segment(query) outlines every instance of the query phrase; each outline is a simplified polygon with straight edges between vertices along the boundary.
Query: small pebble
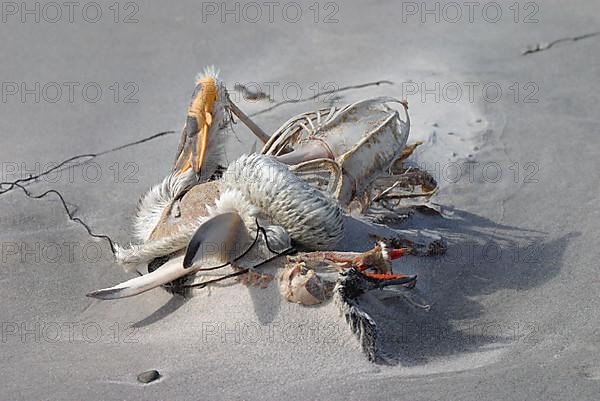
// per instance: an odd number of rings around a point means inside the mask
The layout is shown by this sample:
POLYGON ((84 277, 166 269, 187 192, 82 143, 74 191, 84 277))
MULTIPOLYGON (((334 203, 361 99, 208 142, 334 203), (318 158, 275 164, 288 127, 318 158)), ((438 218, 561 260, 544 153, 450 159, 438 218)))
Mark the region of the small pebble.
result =
POLYGON ((453 132, 448 132, 447 135, 455 135, 455 133, 453 132))
POLYGON ((479 147, 478 146, 474 146, 473 149, 474 151, 478 151, 479 149, 479 147))
POLYGON ((137 377, 137 380, 142 383, 146 384, 156 380, 160 378, 161 377, 160 373, 156 370, 151 370, 140 373, 137 377))
POLYGON ((479 118, 475 120, 476 123, 480 123, 483 121, 481 120, 483 119, 479 118))
POLYGON ((452 157, 456 157, 458 154, 456 152, 452 152, 451 156, 452 154, 452 157))
POLYGON ((472 158, 474 156, 472 154, 468 154, 467 156, 468 158, 472 158))
POLYGON ((432 125, 430 126, 434 127, 438 127, 439 126, 437 122, 434 122, 430 124, 432 125))

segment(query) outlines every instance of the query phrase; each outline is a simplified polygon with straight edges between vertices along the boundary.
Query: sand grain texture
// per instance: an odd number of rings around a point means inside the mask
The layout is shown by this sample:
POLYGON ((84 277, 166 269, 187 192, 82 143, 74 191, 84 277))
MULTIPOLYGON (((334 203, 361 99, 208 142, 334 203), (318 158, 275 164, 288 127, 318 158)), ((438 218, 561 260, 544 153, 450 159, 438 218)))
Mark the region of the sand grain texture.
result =
MULTIPOLYGON (((544 51, 521 56, 525 46, 597 31, 600 24, 597 1, 585 0, 573 4, 554 0, 539 2, 538 23, 515 24, 511 14, 499 21, 420 22, 418 16, 402 23, 402 4, 393 1, 339 2, 338 23, 314 23, 311 13, 294 25, 279 16, 253 23, 208 17, 203 23, 200 3, 185 0, 167 4, 141 1, 137 24, 113 23, 111 13, 99 22, 22 23, 16 18, 0 25, 3 82, 62 82, 99 83, 104 96, 96 103, 85 101, 77 90, 74 103, 63 99, 55 103, 9 96, 0 109, 4 182, 21 177, 23 163, 29 170, 82 153, 95 152, 182 125, 195 75, 207 64, 217 64, 230 89, 237 83, 279 82, 273 98, 280 101, 284 85, 297 82, 304 98, 315 94, 310 85, 334 83, 338 87, 385 79, 396 83, 346 92, 317 101, 289 104, 258 116, 255 121, 269 133, 294 114, 328 105, 332 99, 342 104, 375 95, 403 96, 403 83, 458 83, 465 92, 456 103, 419 93, 408 96, 412 123, 410 142, 425 141, 411 160, 437 173, 442 188, 433 200, 443 208, 446 218, 418 215, 395 228, 400 235, 429 239, 444 238, 450 247, 446 256, 434 258, 406 258, 395 265, 395 271, 419 274, 418 294, 433 305, 430 313, 415 310, 392 299, 372 312, 382 328, 384 348, 396 361, 387 366, 368 363, 333 304, 310 309, 280 302, 276 284, 265 290, 229 286, 202 291, 190 300, 171 296, 160 289, 127 300, 100 302, 84 297, 90 290, 106 287, 131 277, 114 264, 106 243, 88 238, 83 228, 68 221, 57 201, 27 199, 18 189, 0 196, 2 325, 0 377, 1 398, 8 400, 54 399, 67 400, 92 399, 383 400, 593 400, 600 392, 598 265, 599 144, 600 38, 560 43, 544 51), (137 104, 114 100, 109 85, 135 82, 137 104), (481 87, 490 81, 499 84, 504 94, 494 103, 482 97, 481 87), (162 379, 144 386, 135 380, 139 372, 158 369, 162 379), (528 82, 537 85, 536 103, 525 102, 528 82), (481 84, 470 102, 465 82, 481 84), (518 97, 509 88, 516 82, 520 89, 518 97)), ((101 178, 83 167, 28 186, 34 194, 56 187, 96 232, 107 233, 122 245, 130 242, 131 217, 139 196, 169 171, 178 140, 178 133, 96 159, 101 178)), ((370 248, 369 233, 389 234, 391 229, 348 218, 343 249, 362 250, 370 248)), ((231 161, 256 141, 239 123, 227 146, 231 161)), ((266 100, 237 100, 248 115, 272 105, 266 100)))

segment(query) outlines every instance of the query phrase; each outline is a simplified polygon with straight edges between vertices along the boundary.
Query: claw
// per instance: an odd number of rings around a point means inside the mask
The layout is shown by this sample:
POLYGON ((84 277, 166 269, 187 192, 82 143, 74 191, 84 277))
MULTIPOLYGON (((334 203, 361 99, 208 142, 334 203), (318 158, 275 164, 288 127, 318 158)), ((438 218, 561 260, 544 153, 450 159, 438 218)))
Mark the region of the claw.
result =
POLYGON ((388 251, 388 255, 391 261, 397 259, 402 256, 406 255, 409 250, 405 248, 402 248, 398 249, 393 249, 388 251))
POLYGON ((362 273, 367 277, 379 281, 377 288, 383 288, 388 286, 397 285, 402 285, 408 288, 414 288, 416 284, 417 275, 391 274, 366 273, 362 273))
POLYGON ((409 248, 388 249, 384 243, 380 241, 370 250, 362 253, 354 252, 338 252, 334 251, 324 252, 310 252, 288 257, 288 261, 294 263, 305 262, 310 269, 321 269, 324 265, 339 271, 347 268, 351 266, 355 266, 357 270, 362 272, 366 270, 371 269, 381 274, 388 274, 391 270, 391 266, 390 261, 397 259, 409 253, 409 248))

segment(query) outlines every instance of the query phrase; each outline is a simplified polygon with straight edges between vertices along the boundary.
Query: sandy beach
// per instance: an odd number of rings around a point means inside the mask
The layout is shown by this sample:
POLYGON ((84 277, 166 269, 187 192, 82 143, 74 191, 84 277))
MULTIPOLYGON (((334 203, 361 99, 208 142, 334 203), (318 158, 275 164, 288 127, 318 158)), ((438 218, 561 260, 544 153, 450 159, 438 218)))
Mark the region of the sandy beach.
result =
MULTIPOLYGON (((595 400, 600 392, 600 345, 597 244, 600 233, 598 206, 600 51, 600 5, 594 0, 480 3, 370 1, 242 3, 177 1, 169 4, 137 1, 82 3, 72 9, 33 2, 2 4, 0 75, 2 79, 0 224, 1 258, 0 398, 6 400, 192 400, 595 400), (416 294, 432 306, 429 312, 413 308, 400 299, 387 300, 372 313, 382 330, 381 345, 392 358, 386 363, 370 363, 333 303, 308 308, 283 301, 274 282, 266 290, 235 284, 198 290, 192 298, 174 296, 160 288, 123 300, 99 301, 84 296, 94 289, 109 287, 133 277, 116 264, 107 241, 90 237, 82 226, 69 220, 57 196, 34 200, 6 184, 38 174, 75 155, 96 154, 169 130, 176 131, 146 142, 80 160, 78 164, 23 184, 33 196, 52 189, 60 192, 75 216, 121 245, 131 243, 131 220, 139 196, 170 172, 195 77, 207 65, 216 65, 235 102, 269 134, 295 114, 381 95, 408 99, 411 122, 409 142, 424 141, 409 161, 434 175, 441 188, 431 201, 441 209, 441 216, 416 213, 407 221, 386 226, 347 215, 341 250, 365 251, 373 245, 373 235, 445 241, 448 253, 435 257, 406 257, 394 263, 394 271, 418 275, 416 294), (247 99, 234 89, 236 83, 265 92, 271 99, 247 99), (161 378, 147 385, 137 382, 138 373, 156 369, 161 378), (331 93, 327 91, 377 81, 381 84, 331 93)), ((226 145, 229 160, 261 146, 246 127, 238 122, 226 145)))

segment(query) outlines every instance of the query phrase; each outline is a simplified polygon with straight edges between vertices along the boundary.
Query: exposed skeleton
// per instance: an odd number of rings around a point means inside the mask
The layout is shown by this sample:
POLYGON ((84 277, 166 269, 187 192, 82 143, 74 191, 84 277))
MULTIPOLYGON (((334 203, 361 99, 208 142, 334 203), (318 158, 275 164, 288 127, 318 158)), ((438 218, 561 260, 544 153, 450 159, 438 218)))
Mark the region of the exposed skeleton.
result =
POLYGON ((389 97, 379 97, 359 101, 340 108, 335 107, 297 115, 280 127, 271 137, 262 150, 264 154, 277 156, 282 161, 291 165, 291 170, 320 189, 331 192, 343 208, 348 211, 356 209, 362 214, 375 202, 384 202, 393 198, 400 199, 410 197, 430 197, 438 186, 430 175, 415 169, 409 171, 402 166, 402 162, 411 155, 418 144, 406 146, 410 128, 410 121, 407 102, 389 97), (388 104, 399 104, 404 108, 404 121, 397 110, 390 108, 388 104), (414 188, 422 186, 423 191, 415 193, 414 188))

